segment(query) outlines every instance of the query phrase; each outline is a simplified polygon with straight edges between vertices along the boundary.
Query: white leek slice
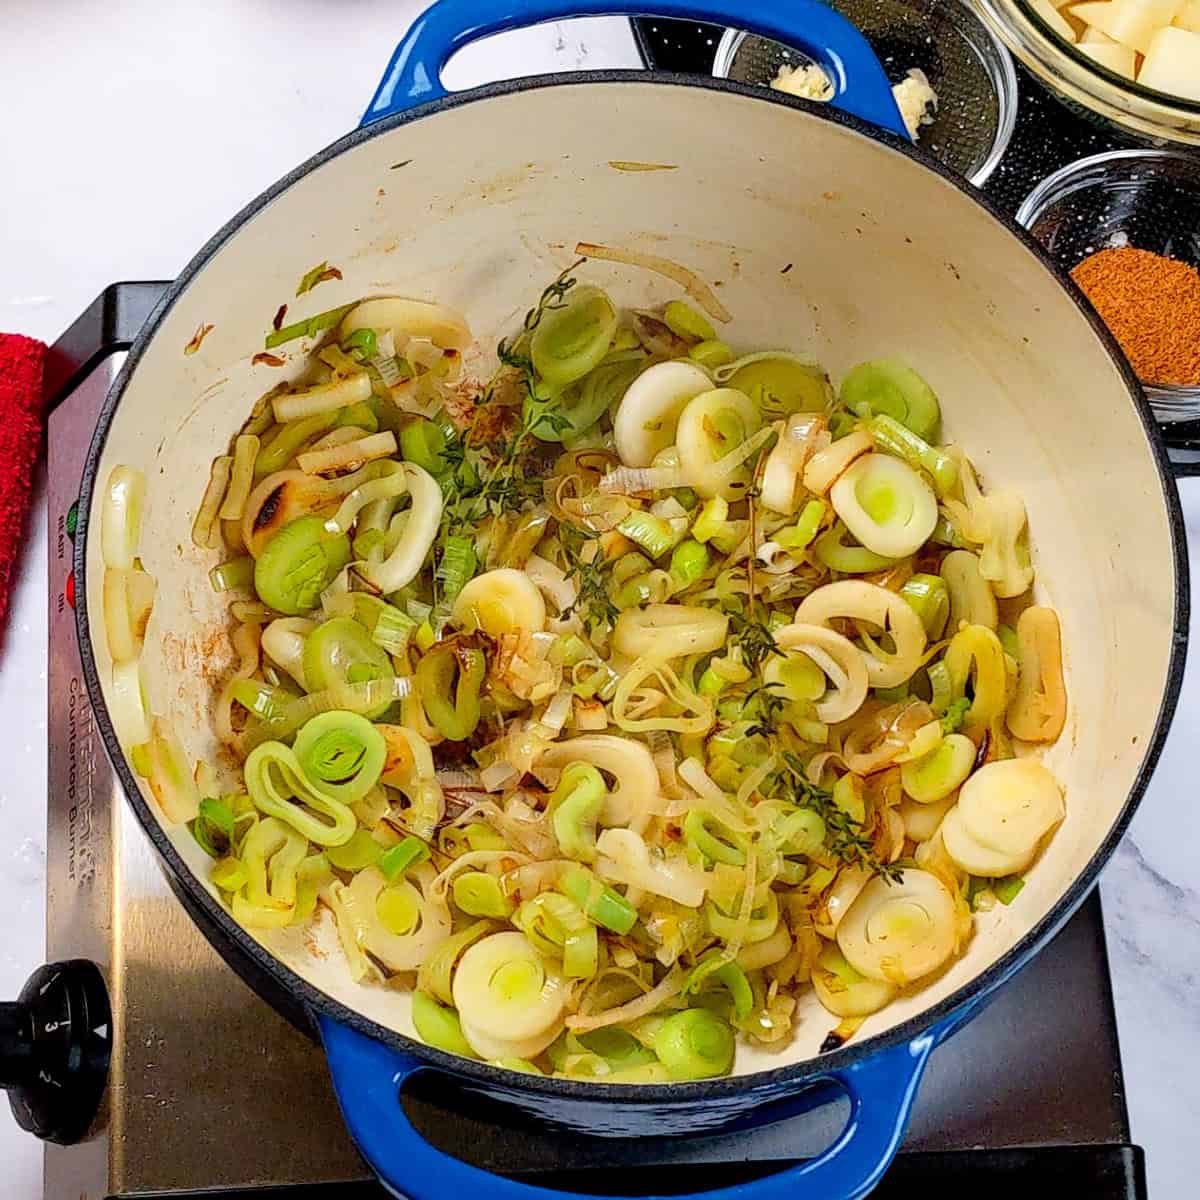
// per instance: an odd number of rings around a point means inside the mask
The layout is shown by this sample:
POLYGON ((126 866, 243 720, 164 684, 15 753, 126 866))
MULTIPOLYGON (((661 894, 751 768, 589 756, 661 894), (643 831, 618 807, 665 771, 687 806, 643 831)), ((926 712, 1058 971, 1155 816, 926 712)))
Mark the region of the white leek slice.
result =
MULTIPOLYGON (((763 682, 787 702, 809 702, 821 700, 827 689, 825 672, 808 656, 801 651, 796 651, 772 655, 762 667, 763 682)), ((865 682, 865 665, 862 669, 865 682)), ((854 658, 859 657, 855 651, 854 658)), ((826 633, 833 631, 821 630, 826 633)))
POLYGON ((818 495, 826 495, 842 475, 857 459, 871 451, 874 445, 873 438, 864 430, 856 430, 816 453, 808 460, 803 473, 803 483, 805 488, 818 495))
POLYGON ((972 875, 995 878, 1021 873, 1030 865, 1036 851, 1014 854, 996 850, 980 842, 969 833, 963 824, 959 805, 955 804, 946 814, 939 829, 941 840, 947 855, 962 870, 972 875))
POLYGON ((850 965, 863 976, 903 986, 940 968, 953 953, 957 942, 958 912, 954 896, 938 877, 926 871, 913 868, 902 870, 898 883, 878 876, 865 885, 836 930, 838 944, 850 965))
POLYGON ((773 511, 788 515, 794 514, 799 507, 803 490, 802 477, 805 466, 825 428, 824 418, 819 414, 800 412, 789 417, 778 443, 769 454, 762 477, 761 490, 762 503, 773 511))
POLYGON ((451 615, 452 622, 462 628, 481 630, 492 638, 518 632, 535 633, 544 630, 547 616, 545 602, 536 582, 527 573, 511 568, 500 568, 471 579, 463 588, 454 604, 451 615))
POLYGON ((862 1018, 880 1010, 894 999, 898 989, 893 984, 865 977, 851 967, 837 945, 828 942, 822 948, 812 972, 811 979, 816 995, 822 1006, 834 1015, 843 1018, 862 1018))
POLYGON ((352 375, 296 392, 281 394, 272 400, 272 408, 277 422, 284 423, 346 408, 365 401, 370 397, 372 388, 370 376, 365 370, 352 375))
POLYGON ((451 932, 451 917, 446 904, 429 896, 428 882, 432 873, 424 872, 426 891, 424 895, 411 882, 404 880, 390 884, 376 867, 369 867, 357 872, 341 896, 348 916, 355 928, 358 944, 393 971, 415 971, 451 932), (412 929, 403 933, 391 933, 380 918, 378 910, 381 898, 394 889, 402 891, 410 901, 415 921, 412 929))
POLYGON ((443 495, 440 485, 422 468, 406 461, 403 465, 412 504, 397 545, 383 562, 366 564, 361 568, 364 576, 383 593, 393 592, 408 584, 421 570, 437 535, 443 509, 443 495))
POLYGON ((936 750, 944 742, 944 732, 939 719, 933 719, 916 730, 905 749, 894 757, 893 761, 898 764, 908 764, 924 758, 936 750))
POLYGON ((906 837, 919 844, 930 841, 938 831, 947 813, 957 803, 957 795, 951 794, 943 798, 926 804, 905 796, 898 808, 906 837))
POLYGON ((570 987, 557 968, 537 951, 522 933, 510 931, 491 935, 469 947, 461 957, 453 979, 452 992, 467 1037, 470 1042, 469 1028, 486 1038, 511 1041, 533 1038, 561 1022, 570 987))
POLYGON ((625 465, 637 468, 649 467, 657 454, 674 444, 680 415, 689 402, 701 393, 712 390, 712 379, 700 367, 681 361, 667 361, 651 366, 635 379, 624 394, 614 420, 613 429, 617 451, 625 465))
POLYGON ((702 392, 689 402, 679 417, 676 438, 681 464, 691 485, 700 495, 709 498, 719 495, 728 501, 744 498, 749 485, 751 472, 744 466, 722 479, 715 479, 714 465, 742 445, 758 431, 762 423, 758 409, 744 393, 729 387, 702 392))
POLYGON ((981 625, 992 631, 996 630, 998 623, 998 613, 995 594, 981 573, 979 557, 971 550, 952 550, 943 560, 940 573, 947 586, 950 602, 950 612, 945 631, 946 636, 952 637, 964 622, 969 625, 981 625))
POLYGON ((167 822, 171 824, 181 824, 194 818, 197 814, 201 798, 195 781, 192 767, 179 740, 169 725, 160 718, 155 718, 152 724, 149 751, 149 771, 147 782, 167 822))
POLYGON ((833 506, 853 536, 867 549, 890 558, 902 558, 915 553, 930 537, 938 521, 937 499, 931 487, 906 463, 889 455, 873 453, 859 458, 833 485, 830 495, 833 506))
POLYGON ((303 664, 303 655, 307 636, 316 628, 316 622, 299 616, 275 619, 262 632, 261 649, 274 663, 288 674, 304 689, 308 690, 303 664))
POLYGON ((605 829, 597 840, 596 849, 600 856, 596 864, 596 871, 602 878, 662 896, 688 908, 699 908, 705 897, 706 881, 704 874, 679 857, 670 860, 653 857, 642 837, 629 829, 605 829))
POLYGON ((479 1056, 490 1061, 515 1058, 528 1060, 545 1050, 561 1032, 562 1026, 561 1021, 551 1025, 539 1033, 523 1039, 502 1039, 487 1034, 468 1021, 460 1019, 460 1025, 467 1041, 479 1056))
POLYGON ((1020 595, 1029 589, 1034 579, 1034 570, 1031 564, 1026 534, 1027 518, 1023 500, 1015 492, 1005 491, 993 494, 986 499, 990 516, 988 533, 979 560, 980 573, 990 584, 996 595, 1002 598, 1011 598, 1020 595))
POLYGON ((837 618, 852 618, 878 627, 891 635, 896 648, 893 652, 862 650, 870 686, 886 688, 898 686, 908 680, 921 663, 927 640, 921 619, 902 596, 885 588, 859 580, 842 580, 817 589, 804 599, 797 609, 795 622, 828 626, 837 618))
POLYGON ((1061 821, 1065 812, 1061 789, 1051 772, 1036 759, 1024 758, 992 762, 981 768, 963 785, 958 806, 963 828, 978 842, 1006 854, 1018 855, 1032 853, 1044 835, 1061 821))
POLYGON ((650 750, 641 742, 615 735, 595 734, 553 743, 542 753, 537 765, 562 769, 574 762, 590 763, 614 780, 601 812, 600 821, 605 826, 629 826, 639 833, 644 828, 659 799, 659 776, 650 750))
POLYGON ((578 584, 559 567, 534 553, 526 562, 525 573, 544 596, 550 599, 559 616, 550 628, 563 632, 570 619, 560 616, 575 605, 578 599, 578 584))
POLYGON ((138 551, 142 511, 145 492, 145 479, 142 472, 129 466, 119 465, 110 472, 102 500, 101 513, 101 546, 104 565, 109 568, 127 570, 132 568, 138 551))
POLYGON ((473 339, 466 318, 455 310, 432 302, 394 297, 386 297, 364 301, 351 310, 342 321, 338 334, 339 341, 345 341, 349 335, 361 329, 390 332, 400 346, 410 337, 427 339, 440 348, 465 351, 473 339))
POLYGON ((365 436, 357 436, 357 429, 347 428, 336 432, 347 432, 349 437, 323 446, 319 444, 310 451, 297 455, 297 465, 307 474, 316 475, 337 470, 358 469, 367 463, 394 455, 398 449, 394 433, 388 430, 365 436))
POLYGON ((850 866, 842 869, 825 895, 817 911, 814 925, 817 932, 824 937, 834 939, 839 925, 859 895, 872 879, 871 870, 860 866, 850 866))
POLYGON ((1007 726, 1014 736, 1031 742, 1053 742, 1061 734, 1066 718, 1067 698, 1063 673, 1060 624, 1055 610, 1033 605, 1021 614, 1016 629, 1019 651, 1019 668, 1018 685, 1007 712, 1007 726))
POLYGON ((445 813, 445 796, 437 779, 430 743, 420 733, 406 726, 380 724, 375 727, 383 734, 387 749, 381 782, 402 792, 410 803, 403 816, 404 824, 423 839, 431 840, 445 813))
POLYGON ((723 646, 727 636, 729 619, 726 614, 710 609, 678 604, 652 604, 640 609, 627 609, 619 617, 614 628, 613 645, 617 652, 632 659, 645 658, 660 662, 679 657, 714 652, 723 646))
POLYGON ((151 575, 141 571, 107 568, 104 573, 103 586, 103 613, 110 654, 114 662, 122 662, 134 658, 140 651, 146 628, 152 609, 156 583, 151 575))
POLYGON ((139 660, 135 658, 114 665, 112 669, 109 711, 119 743, 127 751, 150 740, 151 733, 139 660))
POLYGON ((963 734, 949 734, 932 751, 901 766, 901 780, 904 791, 917 802, 927 804, 943 799, 959 788, 971 773, 977 753, 975 744, 963 734))
POLYGON ((829 680, 829 688, 816 702, 816 713, 819 721, 830 725, 847 719, 861 708, 869 689, 868 669, 862 653, 847 639, 835 631, 816 624, 796 623, 777 630, 774 638, 780 650, 802 654, 812 661, 829 680))

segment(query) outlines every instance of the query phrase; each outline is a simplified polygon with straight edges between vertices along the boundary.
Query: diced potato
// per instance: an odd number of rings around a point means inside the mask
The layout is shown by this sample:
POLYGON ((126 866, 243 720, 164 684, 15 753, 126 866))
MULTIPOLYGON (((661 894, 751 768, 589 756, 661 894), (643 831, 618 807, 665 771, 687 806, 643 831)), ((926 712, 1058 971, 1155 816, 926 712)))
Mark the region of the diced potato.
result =
POLYGON ((1087 0, 1087 2, 1072 5, 1069 10, 1072 16, 1085 22, 1090 33, 1099 33, 1115 41, 1105 30, 1115 14, 1111 0, 1087 0))
POLYGON ((1054 6, 1050 0, 1030 0, 1030 6, 1050 29, 1058 36, 1071 43, 1075 43, 1077 36, 1076 30, 1054 6))
POLYGON ((1138 80, 1144 86, 1187 99, 1200 101, 1200 34, 1175 27, 1166 27, 1158 30, 1150 41, 1138 80))
POLYGON ((1092 27, 1088 27, 1080 40, 1080 45, 1120 45, 1116 41, 1101 31, 1092 27))
POLYGON ((1115 43, 1104 44, 1092 43, 1081 43, 1079 49, 1090 58, 1110 70, 1131 80, 1135 79, 1135 52, 1132 48, 1115 43))
POLYGON ((1068 11, 1087 25, 1098 29, 1122 44, 1129 46, 1141 53, 1146 53, 1152 38, 1158 29, 1169 24, 1183 8, 1184 0, 1097 0, 1075 5, 1068 11))
POLYGON ((1200 0, 1187 0, 1183 8, 1174 20, 1174 24, 1179 27, 1194 32, 1200 32, 1200 0))
POLYGON ((1077 43, 1089 27, 1076 17, 1072 16, 1068 8, 1059 9, 1059 15, 1064 18, 1073 31, 1074 37, 1074 41, 1077 43))

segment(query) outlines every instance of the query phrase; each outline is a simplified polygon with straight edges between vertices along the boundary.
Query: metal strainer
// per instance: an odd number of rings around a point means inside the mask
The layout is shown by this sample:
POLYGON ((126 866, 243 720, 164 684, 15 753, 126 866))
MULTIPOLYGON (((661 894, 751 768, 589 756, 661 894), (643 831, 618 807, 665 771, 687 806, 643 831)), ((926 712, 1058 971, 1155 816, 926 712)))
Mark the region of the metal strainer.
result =
MULTIPOLYGON (((922 69, 939 98, 936 120, 920 129, 918 144, 937 159, 978 186, 990 176, 1008 145, 1017 115, 1017 79, 1009 52, 1000 45, 964 0, 826 0, 859 28, 872 46, 893 84, 903 80, 911 68, 922 69)), ((718 46, 712 74, 748 84, 769 85, 782 65, 797 66, 813 61, 804 53, 768 39, 729 28, 718 46)))

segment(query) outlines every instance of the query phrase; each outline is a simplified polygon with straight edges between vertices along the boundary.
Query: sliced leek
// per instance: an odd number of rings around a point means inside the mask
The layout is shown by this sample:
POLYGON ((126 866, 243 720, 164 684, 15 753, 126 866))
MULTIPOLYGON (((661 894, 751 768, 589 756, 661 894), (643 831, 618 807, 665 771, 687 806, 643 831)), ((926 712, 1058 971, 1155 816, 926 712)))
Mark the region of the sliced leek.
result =
MULTIPOLYGON (((845 720, 861 707, 869 688, 868 668, 861 652, 844 636, 819 625, 798 622, 779 629, 775 635, 776 644, 784 651, 794 651, 808 659, 826 678, 828 685, 818 697, 796 696, 801 699, 816 699, 815 712, 820 721, 830 724, 845 720)), ((779 668, 779 681, 784 683, 784 689, 797 687, 797 683, 788 681, 789 674, 796 680, 804 680, 799 686, 807 690, 816 679, 807 671, 797 672, 789 657, 779 668)))
POLYGON ((836 618, 849 618, 866 623, 891 636, 895 649, 887 650, 875 643, 861 653, 871 687, 895 687, 907 681, 920 664, 927 640, 921 619, 901 596, 882 587, 862 581, 845 580, 826 585, 812 592, 796 610, 796 622, 827 626, 836 618))
POLYGON ((149 741, 151 733, 140 664, 137 658, 114 664, 111 674, 109 712, 119 744, 128 751, 149 741))
POLYGON ((994 631, 998 624, 998 614, 995 594, 981 573, 979 556, 966 549, 952 551, 943 558, 940 573, 949 593, 949 613, 946 630, 950 636, 957 632, 962 624, 980 625, 994 631))
POLYGON ((834 508, 851 533, 870 551, 893 558, 901 558, 915 553, 930 537, 938 520, 937 501, 932 490, 916 472, 904 462, 886 455, 868 454, 854 463, 833 486, 830 495, 834 508))
POLYGON ((710 609, 674 604, 652 604, 642 609, 624 612, 618 620, 614 632, 614 644, 617 650, 632 659, 642 658, 659 661, 712 652, 724 645, 730 621, 725 614, 710 609))
POLYGON ((988 535, 984 543, 979 562, 981 576, 990 582, 996 595, 1002 598, 1017 597, 1028 590, 1034 578, 1027 541, 1027 521, 1024 503, 1016 493, 1007 491, 992 494, 986 501, 989 514, 988 535))
POLYGON ((822 948, 812 972, 813 987, 819 1001, 833 1015, 843 1018, 862 1018, 882 1009, 894 999, 898 990, 896 984, 866 977, 852 967, 835 943, 826 943, 822 948))
POLYGON ((1036 854, 1036 849, 1016 853, 999 850, 976 839, 964 825, 961 813, 956 803, 945 815, 938 832, 946 853, 954 865, 970 875, 987 878, 1001 877, 1022 872, 1030 865, 1036 854))
POLYGON ((754 435, 763 423, 758 409, 745 394, 729 387, 702 392, 690 401, 679 416, 676 438, 682 467, 690 484, 701 496, 710 497, 719 495, 728 501, 744 497, 750 483, 750 470, 741 466, 725 479, 717 478, 714 466, 754 435))
POLYGON ((494 639, 507 634, 539 632, 545 628, 547 616, 545 603, 540 590, 527 573, 510 568, 500 568, 476 577, 468 582, 459 593, 451 613, 451 620, 460 628, 481 630, 494 639))
POLYGON ((453 994, 466 1038, 482 1054, 485 1048, 481 1043, 492 1040, 518 1042, 544 1038, 543 1049, 560 1029, 568 993, 564 978, 548 959, 539 954, 524 935, 516 931, 493 934, 465 950, 453 979, 453 994))
POLYGON ((1003 713, 1007 699, 1008 679, 1005 654, 995 633, 980 625, 968 625, 961 628, 951 641, 946 651, 944 661, 954 699, 965 698, 969 681, 972 691, 971 702, 964 715, 963 726, 968 732, 985 730, 1003 713))
POLYGON ((693 398, 712 389, 712 381, 707 372, 686 362, 668 361, 646 368, 629 387, 622 398, 613 423, 613 432, 618 452, 624 465, 636 468, 650 467, 657 455, 674 444, 680 415, 693 398))
POLYGON ((404 468, 411 505, 403 530, 394 548, 380 564, 370 563, 363 568, 363 573, 370 583, 384 593, 394 592, 408 585, 421 569, 437 535, 443 509, 443 493, 438 483, 424 469, 406 462, 404 468))
POLYGON ((1061 733, 1066 719, 1067 701, 1063 672, 1060 627, 1057 615, 1052 609, 1036 606, 1025 610, 1019 618, 1016 631, 1019 657, 1018 685, 1007 712, 1007 726, 1014 736, 1030 742, 1053 742, 1061 733))
POLYGON ((587 375, 606 356, 617 325, 617 312, 607 295, 597 287, 575 287, 566 292, 565 301, 544 309, 530 339, 530 355, 534 369, 547 384, 560 389, 587 375))
POLYGON ((607 829, 602 832, 596 843, 597 854, 596 871, 601 878, 664 897, 688 908, 698 908, 704 901, 706 882, 703 875, 679 856, 670 859, 651 855, 649 849, 641 836, 629 829, 607 829))
POLYGON ((752 399, 768 419, 800 413, 822 413, 827 409, 832 398, 832 389, 827 375, 815 361, 778 350, 751 354, 718 368, 715 373, 718 383, 742 391, 752 399))
POLYGON ((935 874, 909 867, 901 872, 897 883, 878 877, 867 884, 856 898, 837 928, 837 944, 851 966, 863 976, 902 987, 939 969, 954 952, 958 935, 958 912, 953 894, 935 874))
POLYGON ((967 781, 960 794, 958 806, 963 829, 975 840, 1000 852, 1015 855, 1026 854, 1034 850, 1045 835, 1062 820, 1065 812, 1061 790, 1053 775, 1038 760, 1024 758, 992 762, 984 766, 967 781))
POLYGON ((132 568, 137 555, 146 485, 143 472, 130 467, 122 465, 113 468, 106 483, 101 502, 101 547, 104 564, 110 569, 127 570, 132 568))
POLYGON ((644 826, 657 799, 660 779, 652 756, 644 744, 628 738, 604 734, 591 734, 554 743, 539 757, 538 766, 563 768, 572 763, 585 763, 594 766, 615 781, 603 802, 601 819, 605 825, 630 825, 636 828, 644 826))
POLYGON ((957 795, 951 793, 939 800, 927 803, 923 803, 906 796, 901 803, 898 810, 904 829, 905 836, 916 843, 928 842, 934 837, 948 812, 957 803, 957 795))
POLYGON ((463 351, 471 344, 471 332, 465 317, 451 308, 428 301, 391 297, 363 301, 351 309, 343 319, 338 332, 339 340, 344 342, 358 330, 388 331, 399 343, 410 338, 428 339, 440 348, 463 351))
POLYGON ((901 779, 905 793, 919 803, 930 804, 949 796, 966 780, 975 765, 976 745, 968 738, 960 734, 950 734, 925 755, 902 764, 901 779))

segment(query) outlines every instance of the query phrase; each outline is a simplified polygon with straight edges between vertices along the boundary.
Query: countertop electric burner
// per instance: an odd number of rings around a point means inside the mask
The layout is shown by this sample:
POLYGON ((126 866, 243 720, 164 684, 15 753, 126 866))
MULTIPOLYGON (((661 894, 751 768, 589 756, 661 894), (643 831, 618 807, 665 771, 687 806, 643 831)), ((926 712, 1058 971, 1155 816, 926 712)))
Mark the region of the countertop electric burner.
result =
MULTIPOLYGON (((140 283, 112 285, 54 347, 48 371, 54 405, 49 420, 49 701, 48 960, 16 1005, 0 1005, 0 1076, 20 1123, 46 1139, 45 1190, 47 1200, 179 1196, 382 1197, 344 1130, 319 1049, 251 992, 208 945, 176 899, 110 772, 83 687, 72 608, 71 547, 81 469, 100 406, 132 339, 166 284, 140 283)), ((1099 899, 1094 895, 1055 941, 966 1028, 934 1053, 903 1150, 876 1194, 882 1199, 961 1192, 975 1200, 1008 1199, 1023 1187, 1098 1200, 1145 1197, 1142 1152, 1131 1145, 1099 899)), ((836 1134, 847 1109, 837 1106, 759 1129, 696 1139, 568 1139, 545 1126, 499 1124, 447 1086, 405 1097, 416 1124, 437 1145, 491 1171, 593 1193, 621 1195, 694 1191, 756 1177, 816 1152, 836 1134)))

